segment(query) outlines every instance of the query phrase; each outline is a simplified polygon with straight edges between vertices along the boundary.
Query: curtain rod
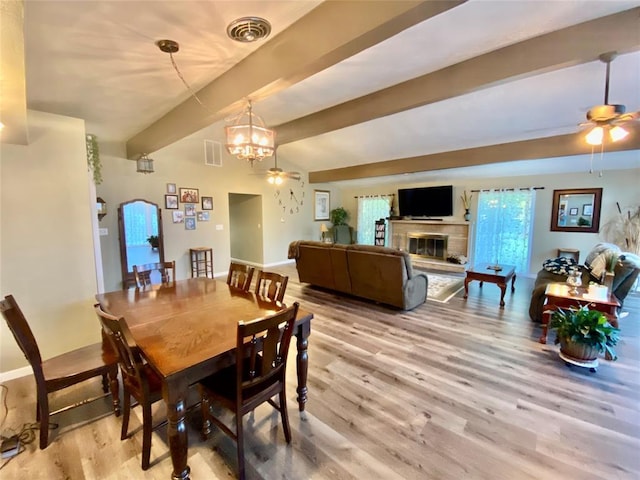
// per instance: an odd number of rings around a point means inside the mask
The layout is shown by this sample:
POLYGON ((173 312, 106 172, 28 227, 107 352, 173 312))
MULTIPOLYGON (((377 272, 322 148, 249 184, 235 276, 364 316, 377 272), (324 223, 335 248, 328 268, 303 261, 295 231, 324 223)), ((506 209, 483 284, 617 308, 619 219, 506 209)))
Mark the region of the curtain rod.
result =
POLYGON ((471 190, 472 193, 483 192, 497 191, 501 191, 530 190, 541 190, 546 188, 544 187, 525 187, 521 188, 509 188, 493 189, 471 190))
POLYGON ((393 197, 396 195, 392 193, 393 194, 382 194, 370 195, 366 195, 354 196, 354 198, 367 198, 382 197, 386 197, 388 196, 393 197))

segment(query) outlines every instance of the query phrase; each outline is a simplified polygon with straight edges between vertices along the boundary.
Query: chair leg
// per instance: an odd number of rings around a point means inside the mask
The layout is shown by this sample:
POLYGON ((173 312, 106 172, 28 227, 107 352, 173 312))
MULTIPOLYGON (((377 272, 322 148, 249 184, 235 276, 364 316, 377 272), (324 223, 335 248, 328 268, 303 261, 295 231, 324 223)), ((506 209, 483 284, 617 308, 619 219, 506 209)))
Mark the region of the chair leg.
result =
POLYGON ((125 440, 128 436, 128 427, 130 415, 131 404, 131 400, 129 391, 124 387, 123 398, 123 408, 122 423, 121 436, 121 440, 125 440))
POLYGON ((40 428, 40 449, 45 449, 48 445, 49 421, 49 410, 47 392, 42 389, 38 389, 37 393, 38 397, 37 403, 38 405, 37 415, 39 416, 40 428))
POLYGON ((238 480, 245 480, 244 448, 243 431, 243 417, 238 411, 236 414, 236 426, 238 466, 238 480))
POLYGON ((149 468, 152 430, 152 426, 151 403, 146 399, 142 402, 143 416, 143 434, 142 457, 142 470, 146 470, 149 468))
POLYGON ((284 389, 279 393, 280 406, 280 410, 286 442, 289 443, 291 442, 291 434, 288 416, 286 397, 284 389))
POLYGON ((201 386, 200 388, 201 406, 202 422, 203 420, 201 432, 203 439, 207 439, 211 432, 210 410, 210 404, 209 399, 201 386))
POLYGON ((121 412, 119 394, 118 371, 117 365, 115 368, 110 369, 108 374, 109 380, 109 388, 112 396, 112 400, 114 412, 116 417, 120 415, 121 412))
POLYGON ((102 374, 102 388, 104 393, 106 393, 110 390, 108 390, 109 386, 109 382, 108 379, 107 374, 102 374))

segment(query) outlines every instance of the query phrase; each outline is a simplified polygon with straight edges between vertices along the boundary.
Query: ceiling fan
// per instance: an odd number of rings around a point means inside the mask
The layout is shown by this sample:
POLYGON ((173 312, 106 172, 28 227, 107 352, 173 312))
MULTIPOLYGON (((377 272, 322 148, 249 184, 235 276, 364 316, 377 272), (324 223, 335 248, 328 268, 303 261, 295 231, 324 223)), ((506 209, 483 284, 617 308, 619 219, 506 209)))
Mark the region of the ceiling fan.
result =
POLYGON ((608 52, 599 56, 600 61, 606 64, 606 74, 605 85, 604 104, 592 107, 586 114, 587 121, 579 125, 583 127, 587 126, 592 127, 585 137, 587 143, 591 145, 602 145, 605 141, 604 135, 606 131, 611 141, 615 142, 621 140, 626 137, 630 132, 622 126, 629 122, 640 118, 640 112, 635 112, 625 113, 626 109, 624 105, 609 104, 608 100, 609 94, 610 65, 617 55, 617 52, 608 52))
POLYGON ((274 167, 262 172, 257 172, 254 174, 261 175, 266 175, 267 181, 271 184, 277 185, 281 185, 285 179, 301 180, 301 174, 295 171, 287 172, 278 167, 277 160, 277 147, 274 151, 274 167))

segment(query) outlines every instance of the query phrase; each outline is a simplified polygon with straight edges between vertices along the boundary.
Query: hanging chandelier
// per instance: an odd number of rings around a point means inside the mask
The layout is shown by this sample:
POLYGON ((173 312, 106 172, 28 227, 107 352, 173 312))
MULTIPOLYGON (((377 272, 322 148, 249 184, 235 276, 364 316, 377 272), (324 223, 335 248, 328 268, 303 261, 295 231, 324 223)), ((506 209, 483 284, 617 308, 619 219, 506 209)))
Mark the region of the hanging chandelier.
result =
MULTIPOLYGON (((252 166, 254 161, 260 161, 273 155, 275 135, 274 130, 267 128, 261 118, 253 113, 251 101, 248 101, 247 107, 239 114, 231 119, 225 127, 226 139, 226 148, 230 154, 250 162, 252 166)), ((244 43, 266 38, 271 30, 271 26, 267 20, 259 17, 243 17, 233 21, 228 27, 227 32, 231 39, 244 43)), ((154 42, 161 51, 169 54, 172 65, 178 76, 194 99, 206 110, 211 111, 202 101, 184 78, 175 61, 173 55, 179 51, 179 45, 175 40, 163 39, 154 42)))
POLYGON ((250 100, 247 106, 241 113, 231 120, 229 124, 225 127, 226 139, 226 147, 229 153, 242 160, 248 160, 252 166, 254 161, 261 161, 265 158, 270 157, 274 152, 274 146, 275 134, 274 130, 267 128, 261 118, 252 112, 252 104, 250 100))

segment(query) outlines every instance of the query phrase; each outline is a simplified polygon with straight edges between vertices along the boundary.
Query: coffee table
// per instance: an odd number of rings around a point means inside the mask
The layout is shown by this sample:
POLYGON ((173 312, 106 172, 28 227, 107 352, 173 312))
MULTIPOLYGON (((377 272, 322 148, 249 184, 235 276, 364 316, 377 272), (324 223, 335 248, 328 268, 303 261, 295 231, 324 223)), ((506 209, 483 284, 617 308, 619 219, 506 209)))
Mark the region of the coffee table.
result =
POLYGON ((466 270, 466 277, 464 283, 465 293, 463 298, 466 299, 468 296, 468 284, 474 280, 480 281, 480 288, 484 282, 495 283, 500 287, 501 291, 500 304, 500 308, 504 308, 505 303, 504 298, 507 284, 511 279, 511 291, 515 292, 515 283, 516 277, 515 270, 515 266, 509 265, 492 265, 485 263, 475 265, 466 270), (500 269, 493 269, 496 267, 500 269))
POLYGON ((542 317, 542 332, 539 342, 543 344, 547 343, 548 324, 554 311, 558 308, 578 308, 585 305, 589 305, 589 308, 595 310, 602 312, 606 315, 612 325, 617 327, 617 311, 620 304, 616 297, 610 291, 606 299, 602 298, 589 297, 587 288, 581 287, 577 287, 578 294, 574 295, 569 293, 570 287, 563 283, 551 283, 547 285, 545 292, 545 308, 542 317))

